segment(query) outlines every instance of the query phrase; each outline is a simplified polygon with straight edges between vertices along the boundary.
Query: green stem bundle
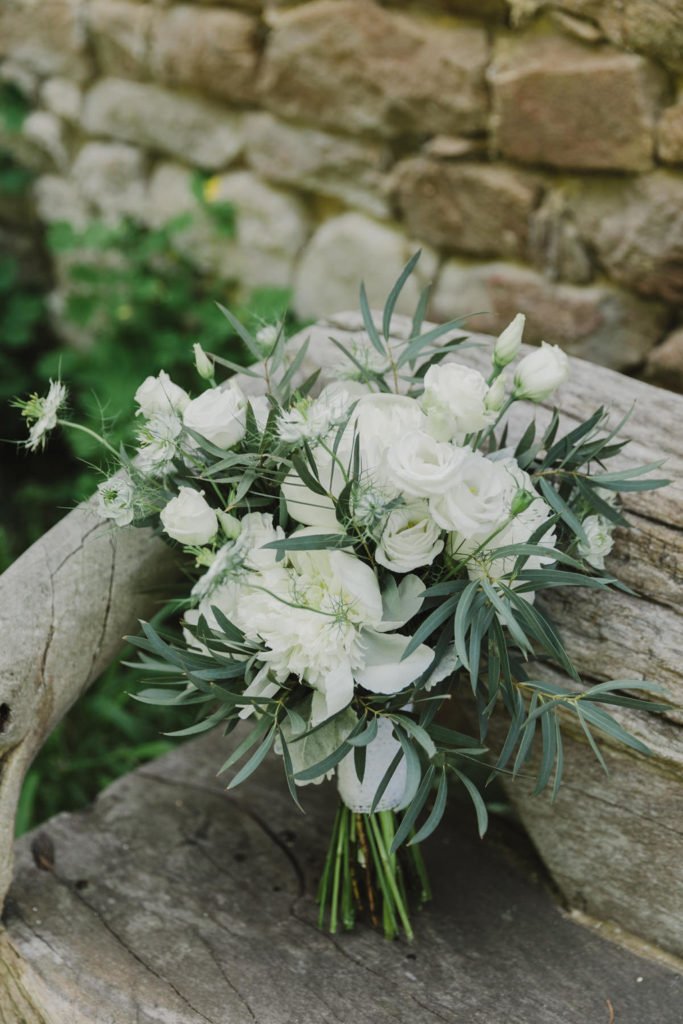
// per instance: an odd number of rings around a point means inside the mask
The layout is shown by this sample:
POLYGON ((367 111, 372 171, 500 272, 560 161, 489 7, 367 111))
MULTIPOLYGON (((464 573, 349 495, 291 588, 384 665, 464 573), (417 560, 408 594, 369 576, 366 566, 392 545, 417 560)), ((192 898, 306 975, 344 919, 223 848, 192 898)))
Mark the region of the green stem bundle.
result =
POLYGON ((399 819, 394 811, 382 811, 372 814, 359 814, 340 803, 335 820, 316 899, 320 905, 318 925, 336 934, 341 924, 345 930, 352 930, 359 914, 365 915, 374 927, 382 928, 387 939, 394 939, 402 932, 410 942, 414 936, 409 911, 409 892, 414 892, 420 904, 432 898, 426 870, 418 844, 406 846, 392 854, 391 850, 399 819))

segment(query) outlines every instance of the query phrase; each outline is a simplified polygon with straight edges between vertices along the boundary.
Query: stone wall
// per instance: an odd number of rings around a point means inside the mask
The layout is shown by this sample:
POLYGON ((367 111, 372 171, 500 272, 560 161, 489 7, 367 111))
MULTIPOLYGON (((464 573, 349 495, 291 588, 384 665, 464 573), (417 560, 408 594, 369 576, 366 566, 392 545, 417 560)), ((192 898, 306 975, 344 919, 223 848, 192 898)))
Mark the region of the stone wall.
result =
POLYGON ((421 278, 435 281, 431 317, 447 318, 483 311, 470 325, 495 332, 520 308, 528 315, 528 339, 557 341, 573 353, 683 390, 683 93, 677 95, 677 76, 683 75, 683 0, 421 0, 380 4, 366 0, 314 0, 292 5, 246 0, 182 3, 134 0, 4 0, 0 6, 0 75, 20 85, 34 108, 12 146, 39 173, 33 191, 42 222, 128 215, 155 226, 194 205, 197 217, 178 242, 200 267, 248 289, 261 285, 292 285, 296 311, 305 318, 357 304, 357 280, 365 278, 371 301, 380 302, 409 254, 422 246, 421 278), (233 201, 238 209, 237 238, 226 242, 188 187, 193 167, 210 173, 204 189, 208 201, 233 201))

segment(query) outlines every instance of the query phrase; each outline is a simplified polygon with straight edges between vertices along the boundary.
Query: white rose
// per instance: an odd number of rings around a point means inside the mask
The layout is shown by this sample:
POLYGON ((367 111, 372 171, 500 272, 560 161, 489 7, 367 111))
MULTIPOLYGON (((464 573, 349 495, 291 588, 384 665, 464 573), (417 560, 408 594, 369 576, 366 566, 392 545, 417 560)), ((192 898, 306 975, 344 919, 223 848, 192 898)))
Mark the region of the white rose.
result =
POLYGON ((374 556, 378 563, 395 572, 406 573, 418 567, 431 564, 436 556, 443 550, 444 544, 440 536, 441 531, 431 517, 426 502, 418 502, 393 510, 388 517, 374 556))
POLYGON ((134 396, 140 412, 147 417, 170 412, 183 412, 190 400, 186 392, 172 381, 167 373, 162 370, 157 377, 149 376, 138 388, 134 396))
POLYGON ((497 460, 488 459, 475 451, 465 457, 460 464, 456 481, 446 493, 430 500, 430 511, 437 524, 443 528, 456 534, 455 547, 466 550, 477 546, 503 525, 509 517, 512 500, 519 489, 519 468, 513 459, 497 460))
POLYGON ((134 488, 130 476, 126 473, 121 473, 99 484, 97 488, 97 513, 103 518, 112 520, 118 526, 124 526, 129 524, 133 521, 134 515, 133 501, 134 497, 134 488))
POLYGON ((580 556, 596 569, 603 570, 605 557, 610 553, 613 547, 612 526, 607 519, 598 515, 592 515, 585 518, 582 524, 588 543, 579 542, 577 550, 580 556))
POLYGON ((477 371, 461 364, 452 362, 434 365, 427 371, 424 381, 424 393, 421 400, 422 409, 427 416, 427 429, 437 440, 462 442, 467 434, 477 432, 492 423, 493 417, 486 403, 489 390, 484 377, 477 371))
POLYGON ((514 380, 514 393, 516 398, 539 402, 549 397, 569 376, 569 359, 559 346, 542 342, 541 346, 522 360, 516 370, 514 380))
POLYGON ((448 443, 435 440, 431 435, 421 431, 416 431, 403 437, 391 446, 386 454, 386 474, 388 481, 400 491, 412 497, 430 497, 443 494, 453 486, 457 477, 461 463, 466 456, 464 449, 459 449, 448 443))
MULTIPOLYGON (((489 545, 468 562, 467 569, 470 579, 479 579, 483 577, 493 581, 508 576, 513 570, 518 557, 512 555, 495 558, 496 549, 506 546, 528 543, 531 537, 552 515, 552 510, 540 496, 536 496, 526 509, 515 516, 507 526, 491 540, 489 545)), ((554 528, 549 528, 535 544, 547 549, 547 555, 536 555, 524 557, 523 569, 538 570, 555 562, 553 551, 556 545, 556 536, 554 528)), ((524 595, 527 600, 533 602, 534 594, 530 593, 524 595)), ((530 480, 526 489, 531 493, 532 487, 530 480)))
POLYGON ((186 545, 205 545, 215 536, 218 527, 218 520, 215 512, 204 498, 202 492, 186 487, 181 487, 178 496, 170 500, 161 512, 160 517, 165 532, 174 539, 186 545))
POLYGON ((504 367, 514 360, 521 346, 526 317, 519 312, 498 337, 494 347, 494 363, 499 367, 504 367))
POLYGON ((228 449, 234 446, 243 438, 246 428, 246 397, 239 386, 232 381, 228 387, 208 389, 188 404, 184 411, 183 419, 186 427, 198 434, 219 448, 228 449))

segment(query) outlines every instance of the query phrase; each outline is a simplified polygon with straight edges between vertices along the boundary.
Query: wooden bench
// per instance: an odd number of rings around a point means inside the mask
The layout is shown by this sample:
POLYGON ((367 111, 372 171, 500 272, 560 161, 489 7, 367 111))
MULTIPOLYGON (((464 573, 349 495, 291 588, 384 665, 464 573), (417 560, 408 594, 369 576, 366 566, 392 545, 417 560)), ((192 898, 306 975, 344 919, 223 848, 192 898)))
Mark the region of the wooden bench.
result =
MULTIPOLYGON (((122 635, 149 613, 176 571, 169 550, 145 531, 113 531, 86 507, 74 510, 0 577, 0 894, 9 888, 0 938, 0 1024, 178 1024, 187 1022, 289 1024, 465 1021, 484 1024, 681 1024, 683 1000, 683 778, 681 641, 683 486, 681 447, 683 398, 573 359, 573 376, 560 397, 569 422, 606 402, 618 417, 636 402, 626 460, 651 461, 665 456, 672 485, 664 491, 624 496, 633 530, 620 535, 609 567, 636 591, 636 598, 615 593, 597 605, 587 590, 553 598, 552 607, 575 660, 588 679, 642 673, 667 685, 673 709, 663 717, 625 716, 655 753, 650 759, 604 743, 611 774, 606 780, 578 736, 568 738, 566 783, 554 807, 516 783, 509 793, 545 867, 522 832, 498 818, 483 846, 476 837, 470 808, 454 802, 444 826, 425 848, 438 898, 418 916, 416 945, 390 944, 369 930, 333 937, 317 932, 311 892, 323 853, 335 796, 329 787, 308 787, 303 818, 291 804, 276 760, 229 797, 214 776, 230 742, 215 735, 192 743, 116 782, 86 812, 59 815, 15 845, 16 869, 12 883, 12 820, 25 771, 51 729, 115 655, 122 635)), ((329 334, 348 337, 361 326, 357 317, 345 315, 313 328, 311 350, 320 366, 337 362, 329 334)), ((460 358, 477 366, 486 356, 471 347, 460 358)), ((517 410, 517 427, 529 418, 529 407, 517 410)), ((407 330, 404 320, 395 318, 396 333, 407 330)))

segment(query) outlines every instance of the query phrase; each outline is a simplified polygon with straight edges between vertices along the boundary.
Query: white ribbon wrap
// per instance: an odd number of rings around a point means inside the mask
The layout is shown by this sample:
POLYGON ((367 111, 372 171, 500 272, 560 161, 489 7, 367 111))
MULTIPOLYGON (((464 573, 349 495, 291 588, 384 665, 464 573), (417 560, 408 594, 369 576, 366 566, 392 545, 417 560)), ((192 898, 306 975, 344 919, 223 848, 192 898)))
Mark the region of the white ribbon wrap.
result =
MULTIPOLYGON (((356 771, 353 750, 339 764, 337 770, 338 792, 344 804, 355 813, 369 813, 377 790, 386 772, 397 753, 401 750, 401 744, 393 735, 391 721, 380 716, 376 738, 366 746, 366 759, 363 783, 359 781, 356 771)), ((405 792, 407 775, 405 758, 403 754, 399 763, 375 810, 378 811, 399 809, 406 806, 411 796, 405 792)))

